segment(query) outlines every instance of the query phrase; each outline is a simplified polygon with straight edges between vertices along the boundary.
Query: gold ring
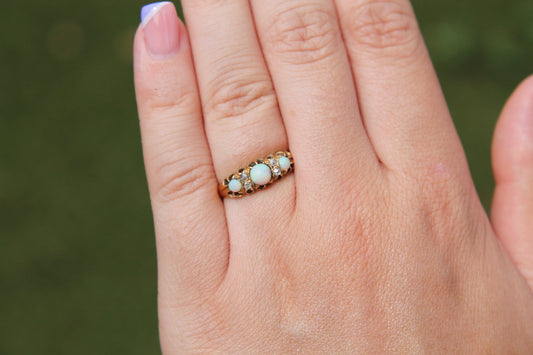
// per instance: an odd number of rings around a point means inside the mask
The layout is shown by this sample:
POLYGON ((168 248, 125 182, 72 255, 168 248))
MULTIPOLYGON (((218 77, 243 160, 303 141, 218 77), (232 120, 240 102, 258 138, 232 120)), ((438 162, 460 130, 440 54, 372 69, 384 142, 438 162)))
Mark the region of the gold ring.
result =
POLYGON ((239 198, 263 189, 271 185, 285 176, 294 170, 294 164, 292 154, 288 151, 281 151, 250 163, 245 167, 230 175, 219 184, 219 193, 221 197, 239 198))

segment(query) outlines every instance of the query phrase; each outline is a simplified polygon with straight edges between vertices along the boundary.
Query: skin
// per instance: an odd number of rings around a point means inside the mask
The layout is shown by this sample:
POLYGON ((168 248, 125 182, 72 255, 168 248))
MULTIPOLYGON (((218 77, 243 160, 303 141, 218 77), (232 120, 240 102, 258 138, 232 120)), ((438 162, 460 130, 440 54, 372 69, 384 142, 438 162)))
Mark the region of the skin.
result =
POLYGON ((526 353, 533 348, 533 221, 533 94, 533 79, 526 80, 512 96, 499 120, 493 146, 493 162, 497 186, 490 220, 485 214, 473 185, 467 163, 409 1, 328 0, 182 0, 188 29, 176 19, 172 5, 160 9, 178 41, 167 55, 154 54, 149 47, 148 28, 139 27, 135 40, 135 81, 147 175, 153 209, 158 257, 160 340, 164 354, 201 353, 447 353, 479 354, 526 353), (296 172, 265 190, 238 200, 218 198, 217 183, 252 160, 288 147, 293 152, 296 172))

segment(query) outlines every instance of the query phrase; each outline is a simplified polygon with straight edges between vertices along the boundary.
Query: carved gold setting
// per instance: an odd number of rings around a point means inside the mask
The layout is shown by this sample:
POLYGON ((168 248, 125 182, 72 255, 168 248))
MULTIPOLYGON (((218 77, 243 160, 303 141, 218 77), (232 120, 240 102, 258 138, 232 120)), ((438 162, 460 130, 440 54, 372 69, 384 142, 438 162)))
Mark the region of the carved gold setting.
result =
MULTIPOLYGON (((294 164, 292 154, 288 151, 281 151, 274 154, 270 154, 263 158, 250 163, 245 167, 240 169, 226 178, 219 185, 218 191, 221 197, 238 198, 255 193, 257 191, 263 190, 290 173, 294 170, 294 164), (261 164, 268 166, 270 170, 270 178, 268 182, 263 184, 256 183, 259 180, 256 176, 256 182, 252 178, 255 172, 250 173, 255 166, 261 164), (230 191, 230 182, 232 188, 235 190, 240 187, 239 191, 230 191)), ((259 166, 254 170, 262 170, 263 175, 260 177, 265 181, 264 166, 259 166)))

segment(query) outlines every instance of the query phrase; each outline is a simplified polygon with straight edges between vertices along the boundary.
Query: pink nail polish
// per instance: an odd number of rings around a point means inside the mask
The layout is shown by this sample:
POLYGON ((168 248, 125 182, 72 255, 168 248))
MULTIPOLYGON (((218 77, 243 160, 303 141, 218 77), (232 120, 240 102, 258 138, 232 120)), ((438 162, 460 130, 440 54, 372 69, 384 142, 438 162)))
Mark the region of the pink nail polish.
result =
POLYGON ((143 7, 141 11, 141 17, 147 49, 153 57, 162 59, 172 55, 178 52, 180 43, 179 26, 179 22, 174 4, 168 1, 151 3, 143 7))

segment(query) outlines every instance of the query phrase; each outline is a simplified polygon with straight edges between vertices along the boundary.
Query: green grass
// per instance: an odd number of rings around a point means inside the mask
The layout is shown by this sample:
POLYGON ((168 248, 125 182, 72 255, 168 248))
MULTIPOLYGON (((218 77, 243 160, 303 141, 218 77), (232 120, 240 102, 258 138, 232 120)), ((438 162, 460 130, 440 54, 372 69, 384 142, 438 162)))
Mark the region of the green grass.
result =
MULTIPOLYGON (((63 0, 41 1, 18 0, 3 5, 0 47, 1 78, 0 83, 1 150, 0 189, 0 281, 0 354, 159 354, 156 306, 156 264, 152 220, 143 166, 132 78, 131 43, 139 19, 140 1, 90 1, 74 3, 63 0)), ((498 1, 480 0, 460 2, 416 0, 414 4, 420 23, 467 154, 477 189, 485 206, 489 208, 493 186, 489 152, 493 127, 504 101, 521 79, 530 74, 533 55, 533 4, 530 0, 498 1)))

